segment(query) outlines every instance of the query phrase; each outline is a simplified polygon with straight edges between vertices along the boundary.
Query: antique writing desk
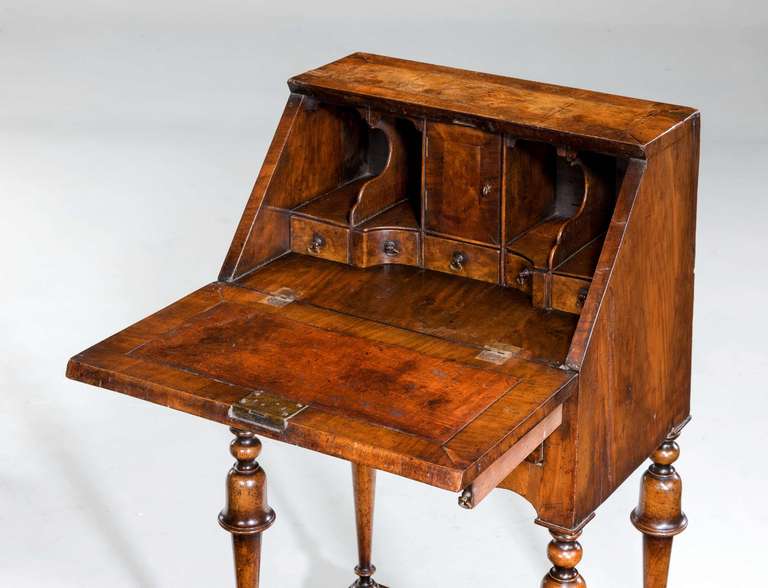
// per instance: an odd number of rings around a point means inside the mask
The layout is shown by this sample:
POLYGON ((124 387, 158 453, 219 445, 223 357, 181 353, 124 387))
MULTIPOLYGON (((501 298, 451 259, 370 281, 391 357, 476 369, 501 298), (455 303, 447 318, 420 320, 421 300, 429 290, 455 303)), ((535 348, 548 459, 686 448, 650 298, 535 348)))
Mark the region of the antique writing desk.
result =
POLYGON ((457 493, 460 506, 473 509, 495 488, 509 489, 528 499, 554 537, 547 552, 554 565, 543 580, 543 587, 585 586, 575 566, 581 558, 580 534, 598 506, 650 455, 653 462, 643 479, 640 503, 630 518, 644 535, 645 587, 665 587, 673 537, 687 526, 680 507, 681 482, 672 464, 679 454, 675 440, 689 416, 695 209, 698 166, 699 114, 693 109, 357 53, 289 80, 291 95, 217 280, 74 357, 68 365, 67 376, 230 425, 236 437, 230 450, 237 461, 228 475, 228 501, 218 520, 233 535, 238 587, 258 587, 261 534, 276 517, 266 500, 265 475, 257 463, 260 434, 352 462, 359 554, 356 587, 374 586, 371 544, 375 470, 384 470, 457 493))

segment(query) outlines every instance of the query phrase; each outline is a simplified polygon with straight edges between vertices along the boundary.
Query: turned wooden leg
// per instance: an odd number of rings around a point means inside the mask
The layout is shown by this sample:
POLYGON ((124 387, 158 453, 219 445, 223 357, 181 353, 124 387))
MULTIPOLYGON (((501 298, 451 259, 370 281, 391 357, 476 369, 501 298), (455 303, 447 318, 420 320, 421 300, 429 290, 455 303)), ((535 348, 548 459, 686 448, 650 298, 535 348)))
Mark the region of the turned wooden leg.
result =
POLYGON ((227 495, 226 506, 219 515, 219 524, 233 535, 233 547, 236 571, 237 588, 258 588, 261 546, 261 533, 274 523, 275 513, 267 504, 265 473, 256 461, 261 451, 261 443, 253 433, 231 428, 236 437, 230 445, 230 452, 237 461, 229 472, 227 478, 227 495))
POLYGON ((371 562, 373 523, 373 518, 375 495, 376 469, 352 463, 353 486, 354 494, 359 563, 354 569, 359 578, 349 588, 386 588, 373 581, 372 576, 377 569, 371 562))
POLYGON ((548 547, 548 556, 553 566, 542 582, 542 588, 586 588, 586 583, 576 568, 582 557, 582 548, 578 540, 582 531, 572 532, 563 532, 549 529, 553 538, 548 547))
POLYGON ((681 508, 682 481, 672 465, 679 456, 679 447, 675 440, 680 433, 676 433, 669 436, 651 456, 653 462, 644 475, 641 484, 641 493, 638 507, 631 514, 631 519, 636 528, 643 533, 644 588, 666 588, 672 547, 673 537, 683 531, 687 525, 687 519, 681 508))

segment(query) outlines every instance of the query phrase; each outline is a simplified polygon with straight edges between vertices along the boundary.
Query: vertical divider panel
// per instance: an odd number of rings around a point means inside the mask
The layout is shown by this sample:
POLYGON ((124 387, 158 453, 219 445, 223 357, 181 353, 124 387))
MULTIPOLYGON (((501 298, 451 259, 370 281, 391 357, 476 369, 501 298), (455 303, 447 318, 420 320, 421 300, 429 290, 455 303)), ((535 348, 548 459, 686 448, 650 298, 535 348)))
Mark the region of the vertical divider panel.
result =
POLYGON ((349 223, 352 228, 363 223, 400 200, 407 196, 408 162, 405 141, 394 120, 381 117, 373 124, 369 123, 371 129, 383 133, 387 143, 384 167, 363 184, 349 213, 349 223))
POLYGON ((507 215, 508 185, 509 178, 508 177, 507 161, 509 149, 514 149, 514 139, 506 135, 502 135, 500 159, 501 181, 499 205, 500 229, 500 243, 501 249, 499 259, 499 285, 506 285, 506 244, 508 239, 507 232, 507 215))
POLYGON ((429 144, 428 133, 430 123, 426 118, 422 118, 422 154, 421 177, 421 194, 419 226, 419 231, 420 235, 419 242, 419 266, 423 268, 424 264, 425 221, 427 212, 427 195, 426 172, 428 163, 429 151, 429 144))

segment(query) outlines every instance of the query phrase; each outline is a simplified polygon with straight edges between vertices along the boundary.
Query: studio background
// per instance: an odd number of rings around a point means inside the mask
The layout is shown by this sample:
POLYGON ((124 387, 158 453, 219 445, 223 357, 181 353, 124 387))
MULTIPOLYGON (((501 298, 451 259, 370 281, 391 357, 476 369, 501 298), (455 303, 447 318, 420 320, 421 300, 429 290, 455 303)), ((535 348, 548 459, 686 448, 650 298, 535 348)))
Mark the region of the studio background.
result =
MULTIPOLYGON (((764 2, 483 2, 465 3, 392 1, 384 3, 135 0, 131 2, 0 0, 0 281, 0 585, 42 587, 209 587, 234 585, 229 535, 217 527, 216 516, 223 503, 230 435, 226 427, 64 379, 67 357, 215 279, 286 99, 288 77, 358 50, 699 107, 702 112, 702 152, 698 220, 692 421, 681 436, 684 508, 692 524, 675 542, 669 587, 738 587, 762 581, 766 482, 766 296, 768 113, 768 10, 764 2)), ((496 491, 474 512, 458 509, 455 495, 383 473, 379 475, 374 551, 378 580, 392 586, 536 586, 547 569, 547 530, 533 526, 533 507, 512 492, 496 491)), ((262 460, 278 521, 264 536, 262 586, 284 588, 347 587, 356 561, 350 468, 348 463, 265 439, 262 460)), ((638 496, 639 470, 610 498, 584 532, 581 570, 592 588, 641 586, 641 537, 627 517, 638 496)))

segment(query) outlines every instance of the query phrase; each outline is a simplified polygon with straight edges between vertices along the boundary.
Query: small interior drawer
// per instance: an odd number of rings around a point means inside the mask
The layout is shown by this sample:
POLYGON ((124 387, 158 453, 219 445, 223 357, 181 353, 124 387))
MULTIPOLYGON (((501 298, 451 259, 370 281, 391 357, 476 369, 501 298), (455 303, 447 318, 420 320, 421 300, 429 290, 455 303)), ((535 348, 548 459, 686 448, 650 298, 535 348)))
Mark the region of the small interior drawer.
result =
POLYGON ((511 253, 506 253, 505 260, 505 285, 519 290, 528 294, 532 293, 533 272, 534 268, 532 263, 524 257, 511 253))
POLYGON ((424 242, 424 266, 429 269, 453 274, 465 277, 494 283, 498 283, 499 279, 500 251, 468 243, 435 237, 427 235, 424 242))
POLYGON ((580 314, 591 283, 590 281, 572 277, 553 274, 551 278, 551 308, 562 311, 576 314, 580 314))
POLYGON ((349 263, 349 229, 325 223, 294 216, 291 220, 291 247, 292 251, 325 259, 345 263, 349 263))
POLYGON ((419 232, 397 229, 378 229, 370 231, 353 233, 353 242, 352 253, 354 265, 365 268, 376 265, 393 264, 419 265, 418 255, 419 249, 419 232))

